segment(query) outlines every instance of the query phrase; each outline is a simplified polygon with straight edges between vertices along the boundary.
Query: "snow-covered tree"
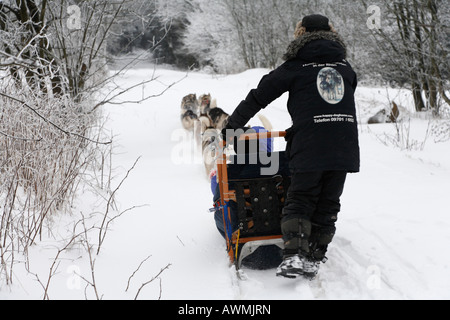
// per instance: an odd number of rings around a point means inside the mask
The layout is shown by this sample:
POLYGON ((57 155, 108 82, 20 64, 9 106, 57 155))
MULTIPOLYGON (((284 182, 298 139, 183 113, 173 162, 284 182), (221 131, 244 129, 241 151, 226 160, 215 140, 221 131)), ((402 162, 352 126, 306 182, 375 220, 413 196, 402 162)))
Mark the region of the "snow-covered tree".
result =
MULTIPOLYGON (((354 53, 365 47, 359 43, 368 35, 365 25, 367 16, 364 7, 360 4, 341 0, 337 1, 323 0, 304 0, 300 1, 288 0, 283 1, 267 0, 252 1, 248 0, 191 0, 194 11, 187 16, 189 23, 186 33, 184 44, 187 50, 195 55, 205 65, 212 65, 217 70, 223 72, 236 72, 245 69, 262 67, 273 68, 279 65, 288 45, 293 39, 293 34, 296 24, 306 15, 316 13, 326 15, 349 44, 351 59, 355 60, 359 57, 354 53), (364 24, 364 30, 360 26, 364 24)), ((366 62, 367 58, 360 61, 366 62)))
MULTIPOLYGON (((376 48, 377 55, 375 61, 378 67, 378 71, 384 79, 400 85, 406 85, 412 90, 416 111, 432 110, 435 115, 439 114, 443 103, 450 105, 450 99, 448 95, 449 87, 448 83, 450 66, 449 49, 450 28, 448 24, 450 13, 448 1, 433 0, 418 0, 386 1, 375 1, 381 10, 382 23, 379 28, 374 29, 374 41, 371 48, 376 48)), ((368 2, 362 1, 368 6, 368 2)))

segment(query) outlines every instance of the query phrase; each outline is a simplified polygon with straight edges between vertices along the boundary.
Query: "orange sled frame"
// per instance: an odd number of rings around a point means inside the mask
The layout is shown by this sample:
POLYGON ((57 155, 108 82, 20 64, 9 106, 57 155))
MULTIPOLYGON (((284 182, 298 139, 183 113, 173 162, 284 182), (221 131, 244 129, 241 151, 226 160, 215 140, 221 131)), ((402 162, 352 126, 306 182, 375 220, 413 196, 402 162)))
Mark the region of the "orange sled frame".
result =
MULTIPOLYGON (((238 271, 241 267, 242 261, 245 257, 250 255, 258 248, 262 246, 275 245, 282 249, 284 248, 284 243, 282 237, 280 227, 280 234, 273 235, 241 236, 242 224, 236 232, 230 232, 231 228, 231 210, 229 205, 230 201, 236 202, 237 195, 235 190, 230 187, 228 171, 227 158, 225 151, 226 145, 226 141, 221 141, 220 147, 216 155, 217 161, 217 175, 220 192, 220 202, 223 218, 225 230, 226 248, 231 264, 235 265, 238 271)), ((239 140, 252 140, 285 137, 287 132, 281 131, 276 132, 254 133, 240 135, 239 140)), ((243 191, 248 193, 248 190, 243 191)))

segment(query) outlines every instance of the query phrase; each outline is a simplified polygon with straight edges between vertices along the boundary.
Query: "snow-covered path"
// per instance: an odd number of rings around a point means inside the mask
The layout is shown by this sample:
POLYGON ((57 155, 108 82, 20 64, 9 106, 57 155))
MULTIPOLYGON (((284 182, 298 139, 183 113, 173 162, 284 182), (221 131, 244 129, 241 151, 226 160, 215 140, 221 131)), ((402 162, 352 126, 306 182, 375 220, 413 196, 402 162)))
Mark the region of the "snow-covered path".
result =
MULTIPOLYGON (((183 143, 195 149, 192 139, 180 129, 179 108, 182 97, 190 93, 211 93, 221 107, 230 113, 267 70, 252 70, 243 74, 216 78, 203 74, 193 73, 163 96, 138 106, 121 106, 109 108, 112 129, 119 135, 118 143, 124 154, 116 156, 116 161, 124 166, 131 165, 135 157, 142 156, 137 168, 120 197, 121 205, 125 207, 148 202, 150 207, 140 210, 117 225, 114 233, 125 235, 126 241, 117 235, 122 244, 110 240, 109 246, 116 248, 121 247, 127 256, 126 261, 136 261, 151 253, 155 270, 170 262, 172 267, 162 275, 163 299, 374 299, 450 298, 450 259, 446 249, 450 241, 450 223, 447 218, 447 198, 450 187, 450 153, 442 153, 448 145, 429 143, 430 147, 421 152, 404 152, 382 144, 376 136, 392 130, 393 125, 361 126, 362 172, 357 175, 350 175, 342 201, 343 206, 336 238, 329 251, 329 261, 324 265, 317 280, 310 283, 275 278, 274 271, 247 271, 250 281, 240 283, 239 289, 232 281, 233 273, 229 270, 222 240, 215 229, 212 217, 207 211, 211 204, 211 193, 199 159, 179 146, 183 143), (136 256, 137 248, 142 255, 136 256)), ((283 97, 263 111, 278 131, 289 127, 290 121, 285 109, 286 97, 283 97)), ((178 72, 164 71, 162 80, 167 84, 184 76, 178 72)), ((374 90, 361 89, 358 96, 363 102, 374 90)), ((428 124, 418 121, 411 126, 420 130, 428 124)), ((145 76, 140 69, 133 77, 145 76)), ((160 290, 155 286, 153 296, 160 290)), ((147 297, 152 298, 150 290, 147 297)))

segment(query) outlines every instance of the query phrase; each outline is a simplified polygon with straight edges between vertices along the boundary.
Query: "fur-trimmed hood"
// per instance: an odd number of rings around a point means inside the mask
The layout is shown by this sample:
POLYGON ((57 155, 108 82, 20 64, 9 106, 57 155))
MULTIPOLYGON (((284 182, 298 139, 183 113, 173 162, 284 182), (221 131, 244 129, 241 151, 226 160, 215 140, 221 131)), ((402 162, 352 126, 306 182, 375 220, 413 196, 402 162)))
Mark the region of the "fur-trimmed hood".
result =
MULTIPOLYGON (((327 40, 336 42, 342 48, 344 57, 343 58, 344 60, 347 56, 347 48, 341 36, 335 32, 329 31, 317 31, 313 32, 308 32, 303 35, 292 41, 288 47, 287 51, 283 57, 283 59, 287 61, 298 57, 299 51, 305 47, 309 43, 313 41, 320 40, 327 40)), ((340 49, 339 47, 334 49, 340 49)))

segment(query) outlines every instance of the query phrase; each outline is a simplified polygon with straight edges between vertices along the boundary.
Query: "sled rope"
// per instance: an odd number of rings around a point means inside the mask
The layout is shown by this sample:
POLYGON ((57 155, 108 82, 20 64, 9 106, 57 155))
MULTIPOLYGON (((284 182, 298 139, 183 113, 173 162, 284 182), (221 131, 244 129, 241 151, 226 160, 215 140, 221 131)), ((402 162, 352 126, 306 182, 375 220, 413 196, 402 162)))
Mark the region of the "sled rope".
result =
POLYGON ((240 229, 238 229, 237 237, 235 255, 235 259, 237 262, 238 258, 238 251, 239 245, 240 233, 240 229))

